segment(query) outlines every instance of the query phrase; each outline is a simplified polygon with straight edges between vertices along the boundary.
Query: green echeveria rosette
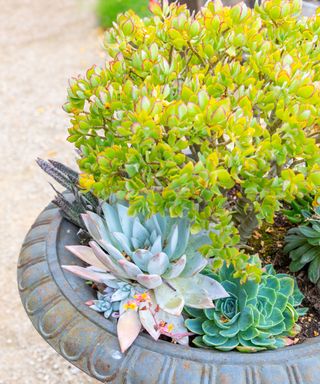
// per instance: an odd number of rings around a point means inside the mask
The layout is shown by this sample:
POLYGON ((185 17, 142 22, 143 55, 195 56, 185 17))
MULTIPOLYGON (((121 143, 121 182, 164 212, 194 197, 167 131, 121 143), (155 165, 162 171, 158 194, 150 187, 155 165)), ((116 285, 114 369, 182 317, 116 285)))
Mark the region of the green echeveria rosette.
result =
POLYGON ((269 349, 275 349, 292 343, 288 336, 294 337, 301 329, 296 323, 299 317, 307 311, 302 308, 297 308, 303 300, 303 295, 299 290, 293 278, 285 274, 277 274, 271 265, 266 266, 260 283, 251 281, 241 284, 239 279, 233 277, 234 271, 233 265, 228 268, 225 264, 217 275, 205 270, 205 273, 212 276, 222 284, 231 297, 217 300, 215 308, 202 310, 186 307, 186 311, 192 318, 186 320, 186 326, 192 332, 198 335, 192 342, 199 347, 209 347, 224 351, 229 351, 235 349, 242 352, 256 352, 269 349))

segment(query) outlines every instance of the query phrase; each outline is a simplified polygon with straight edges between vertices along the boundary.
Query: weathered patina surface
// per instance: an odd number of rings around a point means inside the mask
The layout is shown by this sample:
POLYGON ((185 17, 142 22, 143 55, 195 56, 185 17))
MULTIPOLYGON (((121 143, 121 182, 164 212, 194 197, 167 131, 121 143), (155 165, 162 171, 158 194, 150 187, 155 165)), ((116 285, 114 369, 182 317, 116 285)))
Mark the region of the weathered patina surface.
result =
POLYGON ((60 354, 73 364, 101 382, 110 382, 116 384, 284 384, 319 384, 320 370, 320 339, 316 338, 303 344, 275 351, 252 354, 243 354, 236 352, 225 353, 179 346, 162 341, 156 342, 146 335, 141 335, 126 354, 121 354, 116 335, 115 324, 88 308, 83 302, 94 297, 92 289, 84 284, 82 280, 62 270, 60 265, 80 263, 63 247, 77 242, 76 227, 62 219, 58 210, 50 204, 40 215, 28 233, 22 247, 18 267, 18 285, 23 305, 34 326, 46 341, 60 354))

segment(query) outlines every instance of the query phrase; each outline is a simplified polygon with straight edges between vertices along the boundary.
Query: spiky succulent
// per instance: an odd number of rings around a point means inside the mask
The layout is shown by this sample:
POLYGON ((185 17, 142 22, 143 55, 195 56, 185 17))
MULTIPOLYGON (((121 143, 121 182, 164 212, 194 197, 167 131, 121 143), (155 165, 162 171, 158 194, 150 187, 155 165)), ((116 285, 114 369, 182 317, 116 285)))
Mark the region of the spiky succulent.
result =
POLYGON ((298 227, 289 230, 285 239, 286 243, 284 250, 291 257, 290 269, 292 272, 296 272, 303 268, 305 265, 309 264, 308 271, 308 276, 311 282, 319 285, 320 281, 320 206, 315 209, 313 213, 309 211, 303 211, 303 213, 305 220, 304 224, 298 227))
POLYGON ((63 194, 58 191, 52 186, 56 193, 53 203, 60 208, 63 216, 74 224, 81 228, 84 228, 84 224, 81 218, 81 214, 85 213, 88 209, 98 213, 99 211, 99 200, 90 192, 82 192, 79 186, 79 174, 75 171, 60 162, 53 160, 46 161, 39 158, 36 161, 40 168, 49 175, 69 192, 73 195, 72 201, 63 194))
POLYGON ((195 319, 186 319, 186 325, 189 330, 199 335, 193 341, 196 346, 213 348, 223 351, 229 351, 233 349, 243 352, 255 352, 268 349, 274 349, 293 343, 287 336, 293 336, 300 330, 296 323, 299 316, 305 313, 305 309, 295 309, 302 302, 303 296, 296 285, 294 279, 284 274, 276 274, 272 266, 266 267, 260 283, 251 281, 241 284, 239 279, 233 277, 235 268, 224 265, 216 278, 220 281, 230 296, 217 301, 214 309, 197 310, 190 308, 186 308, 187 313, 195 319))
MULTIPOLYGON (((210 240, 207 234, 190 235, 190 224, 187 219, 175 219, 155 215, 148 219, 142 216, 132 217, 128 215, 128 207, 121 203, 114 204, 102 203, 103 218, 92 212, 88 212, 82 216, 87 229, 94 240, 90 242, 90 247, 75 246, 68 249, 92 267, 86 268, 75 266, 64 266, 64 268, 86 279, 106 284, 109 288, 115 279, 131 284, 136 289, 148 294, 148 301, 147 312, 145 310, 145 301, 136 303, 139 316, 129 318, 125 310, 120 316, 119 323, 123 324, 122 315, 128 317, 131 326, 124 327, 127 333, 140 327, 131 325, 139 320, 144 327, 156 340, 161 334, 155 326, 155 313, 157 318, 161 317, 159 324, 165 318, 179 329, 178 335, 184 335, 186 330, 183 324, 182 310, 185 305, 195 308, 214 308, 213 300, 229 296, 222 285, 213 278, 198 273, 206 267, 207 262, 198 251, 199 247, 210 240), (154 312, 152 316, 145 315, 148 311, 154 312)), ((122 339, 122 333, 119 337, 122 351, 130 345, 122 339)), ((187 342, 185 337, 180 338, 174 337, 180 341, 187 342)))

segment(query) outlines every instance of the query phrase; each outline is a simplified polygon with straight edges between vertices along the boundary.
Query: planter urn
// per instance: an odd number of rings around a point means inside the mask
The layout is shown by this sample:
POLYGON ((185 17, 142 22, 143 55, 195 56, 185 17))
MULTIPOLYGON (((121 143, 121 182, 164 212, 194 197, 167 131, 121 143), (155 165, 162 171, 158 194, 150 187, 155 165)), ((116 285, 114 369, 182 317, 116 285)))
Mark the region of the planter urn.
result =
POLYGON ((85 306, 86 301, 95 298, 95 292, 79 278, 63 270, 60 265, 80 263, 64 246, 78 243, 76 227, 61 217, 59 210, 51 203, 39 216, 24 240, 18 263, 18 286, 22 302, 27 313, 34 326, 43 338, 61 355, 71 363, 98 381, 119 384, 183 384, 187 383, 198 384, 319 384, 320 370, 320 338, 315 338, 302 344, 277 350, 252 354, 244 354, 237 352, 220 352, 176 345, 165 341, 156 342, 145 334, 141 334, 130 349, 124 355, 120 352, 116 331, 115 321, 107 320, 100 314, 85 306))
MULTIPOLYGON (((79 264, 79 261, 64 246, 80 243, 77 234, 78 228, 64 219, 55 205, 50 204, 39 216, 29 231, 23 243, 18 263, 18 287, 23 305, 33 325, 42 337, 61 355, 71 363, 98 381, 119 384, 294 384, 320 384, 320 337, 307 340, 302 344, 271 351, 248 354, 237 352, 226 352, 181 346, 164 341, 156 342, 146 334, 141 334, 127 352, 122 354, 118 343, 115 320, 108 320, 88 307, 85 302, 96 298, 95 291, 81 279, 62 269, 61 265, 79 264)), ((316 6, 304 2, 303 11, 308 16, 314 13, 316 6)), ((196 9, 201 1, 186 1, 192 9, 196 9)))

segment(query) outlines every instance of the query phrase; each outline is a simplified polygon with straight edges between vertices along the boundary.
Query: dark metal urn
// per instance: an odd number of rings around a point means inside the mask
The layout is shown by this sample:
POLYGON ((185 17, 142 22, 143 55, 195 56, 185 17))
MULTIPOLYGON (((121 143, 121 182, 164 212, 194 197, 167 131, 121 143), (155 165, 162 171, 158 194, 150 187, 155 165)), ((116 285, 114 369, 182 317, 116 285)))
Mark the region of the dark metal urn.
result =
POLYGON ((22 302, 28 315, 34 326, 43 338, 60 354, 71 363, 99 381, 121 384, 320 384, 320 337, 308 341, 303 344, 274 351, 251 354, 243 354, 236 352, 225 353, 180 346, 163 341, 154 342, 149 336, 142 334, 126 354, 121 354, 117 340, 115 324, 87 307, 84 302, 95 297, 93 290, 80 279, 69 273, 62 270, 61 265, 80 263, 64 247, 68 245, 77 243, 77 228, 62 218, 57 208, 51 203, 40 215, 26 236, 19 258, 18 269, 18 284, 22 302))

